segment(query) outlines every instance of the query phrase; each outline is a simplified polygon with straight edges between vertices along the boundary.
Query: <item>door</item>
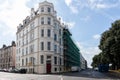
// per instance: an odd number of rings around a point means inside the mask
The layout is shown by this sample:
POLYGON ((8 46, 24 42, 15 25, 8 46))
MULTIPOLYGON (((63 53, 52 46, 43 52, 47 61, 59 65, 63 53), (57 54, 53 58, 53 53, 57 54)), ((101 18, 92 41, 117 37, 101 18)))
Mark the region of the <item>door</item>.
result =
POLYGON ((46 69, 47 73, 51 73, 51 61, 49 60, 47 60, 46 65, 46 69))
POLYGON ((51 73, 51 63, 47 63, 47 73, 51 73))

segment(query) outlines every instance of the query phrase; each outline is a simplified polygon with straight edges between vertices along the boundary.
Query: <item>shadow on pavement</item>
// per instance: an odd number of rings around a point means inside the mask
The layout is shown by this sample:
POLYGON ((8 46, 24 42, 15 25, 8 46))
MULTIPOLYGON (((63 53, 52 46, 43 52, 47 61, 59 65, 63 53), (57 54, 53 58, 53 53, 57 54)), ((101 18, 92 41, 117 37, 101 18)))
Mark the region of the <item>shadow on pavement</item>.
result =
POLYGON ((66 76, 79 77, 89 78, 102 79, 115 79, 120 80, 120 77, 112 75, 113 74, 109 72, 105 73, 102 73, 98 71, 95 71, 91 69, 85 69, 87 70, 83 70, 79 72, 68 72, 64 73, 52 74, 50 75, 59 75, 66 76))

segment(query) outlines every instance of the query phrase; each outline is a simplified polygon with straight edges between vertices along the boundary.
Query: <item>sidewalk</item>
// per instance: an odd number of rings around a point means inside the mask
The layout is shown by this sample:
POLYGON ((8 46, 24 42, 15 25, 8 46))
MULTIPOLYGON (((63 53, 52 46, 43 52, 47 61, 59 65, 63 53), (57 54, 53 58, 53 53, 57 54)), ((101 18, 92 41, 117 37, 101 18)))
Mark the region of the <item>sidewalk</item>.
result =
POLYGON ((112 77, 113 76, 120 78, 120 72, 110 70, 109 73, 112 77))

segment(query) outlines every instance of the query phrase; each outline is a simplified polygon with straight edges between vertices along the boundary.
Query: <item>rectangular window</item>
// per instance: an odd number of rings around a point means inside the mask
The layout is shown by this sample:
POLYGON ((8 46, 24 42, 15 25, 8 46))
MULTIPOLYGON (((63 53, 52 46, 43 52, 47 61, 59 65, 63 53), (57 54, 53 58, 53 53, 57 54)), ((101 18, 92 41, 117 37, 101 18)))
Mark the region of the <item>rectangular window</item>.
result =
POLYGON ((51 8, 48 7, 48 12, 51 12, 51 8))
POLYGON ((51 23, 51 19, 52 18, 48 17, 48 22, 49 26, 51 23))
POLYGON ((30 28, 31 30, 34 29, 34 23, 33 21, 30 25, 30 28))
POLYGON ((57 71, 57 68, 54 68, 54 71, 57 71))
POLYGON ((33 65, 35 65, 35 59, 36 58, 32 57, 33 61, 33 65))
POLYGON ((21 41, 19 41, 19 46, 21 46, 21 41))
POLYGON ((24 49, 22 49, 22 56, 24 56, 24 49))
POLYGON ((57 52, 57 45, 54 45, 54 50, 56 54, 57 52))
POLYGON ((31 66, 32 64, 33 66, 35 62, 35 58, 33 57, 28 58, 30 59, 31 66))
POLYGON ((54 34, 54 40, 57 41, 57 36, 58 35, 54 34))
POLYGON ((41 32, 41 37, 44 37, 44 29, 42 29, 41 32))
POLYGON ((41 12, 44 12, 44 7, 42 7, 41 10, 41 12))
POLYGON ((24 36, 24 29, 23 32, 22 36, 24 36))
POLYGON ((44 64, 44 56, 42 55, 40 56, 41 60, 41 64, 44 64))
POLYGON ((28 54, 28 47, 26 47, 26 54, 28 54))
POLYGON ((24 44, 24 37, 22 40, 22 47, 24 44))
POLYGON ((59 40, 59 44, 61 45, 61 37, 59 40))
POLYGON ((19 49, 19 54, 21 51, 19 47, 19 49))
POLYGON ((22 66, 24 66, 24 59, 22 59, 22 66))
POLYGON ((57 57, 54 57, 54 64, 57 64, 57 57))
POLYGON ((32 61, 32 57, 30 57, 29 59, 31 66, 33 62, 32 61))
POLYGON ((48 44, 47 47, 48 45, 47 49, 50 50, 51 48, 51 43, 50 42, 46 43, 48 44))
POLYGON ((26 44, 28 44, 28 33, 26 36, 26 44))
POLYGON ((51 30, 49 29, 48 28, 47 33, 48 37, 52 36, 51 35, 51 30))
POLYGON ((17 41, 18 39, 18 33, 17 35, 17 41))
POLYGON ((47 59, 51 59, 51 56, 47 56, 47 59))
POLYGON ((59 52, 60 52, 61 55, 61 49, 62 51, 61 47, 59 52))
POLYGON ((30 53, 34 52, 34 45, 31 45, 30 48, 30 53))
POLYGON ((21 38, 21 33, 19 33, 19 38, 21 38))
POLYGON ((61 57, 60 59, 60 66, 61 64, 61 57))
POLYGON ((44 22, 44 17, 42 17, 41 19, 41 23, 43 26, 44 22))
POLYGON ((33 30, 30 34, 30 41, 34 40, 34 32, 33 30))
POLYGON ((41 42, 41 50, 44 50, 44 42, 41 42))
POLYGON ((61 29, 59 29, 59 34, 61 37, 61 29))
POLYGON ((26 67, 28 63, 28 58, 26 58, 26 67))

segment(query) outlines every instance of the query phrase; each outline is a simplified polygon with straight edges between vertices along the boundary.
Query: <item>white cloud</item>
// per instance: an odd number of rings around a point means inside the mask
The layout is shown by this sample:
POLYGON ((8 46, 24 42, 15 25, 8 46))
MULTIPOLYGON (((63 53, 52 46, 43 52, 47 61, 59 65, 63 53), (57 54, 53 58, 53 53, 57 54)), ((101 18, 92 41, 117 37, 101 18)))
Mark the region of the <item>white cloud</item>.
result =
POLYGON ((92 36, 94 37, 92 38, 96 39, 100 39, 101 35, 97 34, 92 36))
POLYGON ((72 11, 72 12, 77 14, 78 12, 79 14, 78 8, 75 6, 70 6, 70 8, 72 11))
POLYGON ((103 4, 98 4, 97 3, 96 8, 100 8, 98 9, 103 8, 107 8, 107 5, 103 4))
POLYGON ((92 60, 93 56, 100 53, 101 52, 97 46, 90 46, 90 44, 83 43, 81 42, 82 43, 78 42, 76 43, 80 49, 80 51, 83 56, 87 61, 88 65, 88 67, 91 67, 92 60))
POLYGON ((65 3, 69 6, 72 2, 72 0, 65 0, 65 3))
POLYGON ((105 0, 107 1, 103 0, 88 0, 89 2, 89 6, 93 9, 106 9, 110 8, 117 7, 120 5, 120 0, 105 0))
POLYGON ((107 1, 103 0, 65 0, 66 5, 70 8, 73 13, 79 13, 80 9, 89 8, 89 9, 94 10, 107 9, 117 7, 119 7, 120 5, 120 0, 105 0, 107 1))
POLYGON ((67 26, 68 24, 69 29, 73 29, 71 28, 75 27, 75 22, 66 22, 67 26))
POLYGON ((86 17, 81 17, 80 20, 86 22, 90 20, 91 18, 91 16, 84 16, 86 17))
POLYGON ((73 13, 78 13, 79 11, 78 12, 78 7, 73 5, 72 4, 73 0, 65 0, 66 5, 70 8, 73 13))
POLYGON ((75 27, 75 25, 76 23, 72 21, 64 21, 62 17, 60 16, 57 17, 60 18, 61 23, 63 23, 68 26, 69 29, 73 29, 71 28, 75 27))
POLYGON ((16 31, 17 27, 19 24, 20 23, 21 23, 24 18, 29 14, 29 9, 26 5, 27 0, 5 0, 1 3, 0 4, 0 22, 5 24, 6 26, 5 25, 6 29, 5 27, 6 30, 4 30, 8 33, 3 33, 3 36, 8 35, 14 35, 15 36, 16 31))

